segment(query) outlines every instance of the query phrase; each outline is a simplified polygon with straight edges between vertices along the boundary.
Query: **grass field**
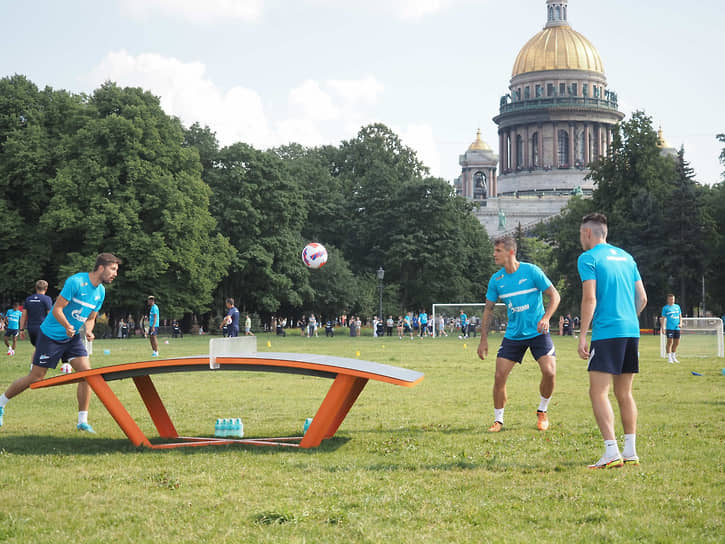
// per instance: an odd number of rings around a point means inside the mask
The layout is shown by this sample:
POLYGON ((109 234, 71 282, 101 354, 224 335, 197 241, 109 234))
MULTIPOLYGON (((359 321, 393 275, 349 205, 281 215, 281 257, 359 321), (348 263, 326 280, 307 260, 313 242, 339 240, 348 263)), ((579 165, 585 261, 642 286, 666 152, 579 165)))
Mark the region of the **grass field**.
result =
MULTIPOLYGON (((530 356, 510 374, 505 432, 490 435, 484 431, 492 421, 493 360, 480 361, 475 354, 477 339, 409 339, 259 337, 259 351, 310 352, 360 358, 423 371, 426 379, 413 389, 370 382, 335 437, 314 450, 228 446, 155 451, 134 448, 97 399, 92 399, 90 420, 98 435, 76 432, 75 386, 30 390, 10 402, 0 434, 0 543, 18 543, 349 542, 723 542, 725 509, 724 447, 725 359, 684 359, 678 366, 660 360, 657 337, 641 338, 642 370, 634 385, 640 413, 637 447, 643 465, 614 470, 587 470, 586 465, 597 460, 604 449, 588 403, 586 363, 576 357, 576 338, 555 336, 558 358, 557 386, 549 411, 552 428, 544 434, 535 429, 539 371, 530 356)), ((156 375, 154 381, 181 435, 210 436, 217 417, 243 417, 246 436, 299 435, 306 417, 311 417, 331 382, 325 379, 278 374, 234 373, 156 375)), ((148 359, 151 351, 145 339, 95 341, 92 363, 94 367, 148 359)), ((149 436, 157 436, 130 379, 110 384, 149 436)), ((15 357, 0 358, 0 390, 29 369, 30 345, 22 341, 15 357)), ((187 337, 161 344, 161 357, 206 354, 208 338, 187 337)))

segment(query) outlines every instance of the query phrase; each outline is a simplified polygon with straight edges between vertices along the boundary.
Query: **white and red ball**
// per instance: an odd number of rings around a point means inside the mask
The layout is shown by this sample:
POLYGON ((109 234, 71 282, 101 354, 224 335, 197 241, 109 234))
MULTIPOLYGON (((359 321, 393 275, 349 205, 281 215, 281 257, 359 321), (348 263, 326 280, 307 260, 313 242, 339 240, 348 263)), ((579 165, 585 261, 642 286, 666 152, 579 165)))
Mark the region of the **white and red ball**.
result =
POLYGON ((68 363, 63 363, 61 366, 61 372, 64 374, 69 374, 73 372, 73 370, 72 366, 68 363))
POLYGON ((302 251, 302 260, 307 267, 313 269, 318 269, 326 263, 328 258, 328 253, 325 247, 319 243, 308 243, 302 251))

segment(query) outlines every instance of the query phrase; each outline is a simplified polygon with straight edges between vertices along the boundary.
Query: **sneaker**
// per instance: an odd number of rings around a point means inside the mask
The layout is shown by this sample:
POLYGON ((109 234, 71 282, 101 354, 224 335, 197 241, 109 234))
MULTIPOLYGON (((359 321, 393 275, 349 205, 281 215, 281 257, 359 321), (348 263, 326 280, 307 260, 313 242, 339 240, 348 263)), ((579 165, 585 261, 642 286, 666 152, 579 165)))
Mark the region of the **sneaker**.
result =
POLYGON ((488 432, 500 432, 502 429, 503 425, 504 424, 498 421, 494 421, 494 423, 488 428, 488 432))
POLYGON ((593 469, 621 468, 624 464, 621 455, 618 455, 617 457, 607 460, 604 456, 596 463, 592 465, 588 465, 588 468, 593 469))
POLYGON ((0 428, 3 424, 4 408, 5 407, 0 407, 0 428))
POLYGON ((13 356, 15 355, 15 351, 12 349, 10 349, 8 353, 8 355, 13 356))
POLYGON ((159 355, 160 354, 156 351, 153 351, 152 353, 152 357, 158 357, 159 355))
POLYGON ((96 433, 94 429, 87 423, 80 423, 76 425, 78 430, 87 432, 95 434, 96 433))
POLYGON ((639 459, 637 455, 633 455, 635 456, 623 456, 623 461, 624 465, 637 466, 640 464, 639 459))
POLYGON ((680 362, 677 358, 675 354, 673 354, 672 361, 672 362, 676 363, 680 363, 680 362))
POLYGON ((547 413, 548 412, 537 410, 537 426, 538 430, 542 431, 546 431, 549 427, 549 423, 547 413))

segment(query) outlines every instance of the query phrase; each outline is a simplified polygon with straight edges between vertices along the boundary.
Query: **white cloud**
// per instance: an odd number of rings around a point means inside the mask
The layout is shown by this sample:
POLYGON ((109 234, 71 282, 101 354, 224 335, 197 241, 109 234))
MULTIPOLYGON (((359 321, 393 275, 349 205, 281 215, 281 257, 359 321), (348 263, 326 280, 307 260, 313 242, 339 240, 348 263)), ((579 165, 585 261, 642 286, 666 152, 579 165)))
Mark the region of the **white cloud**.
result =
POLYGON ((91 85, 96 86, 109 79, 121 86, 140 87, 158 96, 162 107, 167 114, 179 117, 185 125, 189 126, 195 122, 208 126, 214 131, 222 145, 240 141, 247 142, 259 147, 274 145, 274 139, 269 128, 261 97, 255 90, 239 86, 223 91, 205 76, 205 65, 197 62, 185 63, 176 59, 150 53, 133 56, 123 51, 109 53, 91 73, 91 85))
POLYGON ((412 123, 401 129, 390 128, 399 135, 403 144, 416 151, 418 159, 426 166, 430 169, 431 176, 441 176, 441 159, 439 150, 435 140, 432 127, 428 124, 422 123, 412 123))
POLYGON ((155 13, 176 17, 200 24, 207 24, 217 21, 231 20, 256 21, 261 17, 263 0, 121 0, 121 9, 134 16, 140 18, 146 18, 155 13))
MULTIPOLYGON (((89 76, 88 84, 94 88, 109 80, 121 86, 140 87, 159 97, 161 106, 167 114, 179 117, 187 127, 196 122, 209 126, 223 146, 242 141, 260 149, 295 142, 307 146, 330 144, 336 145, 342 140, 352 138, 363 125, 380 120, 374 116, 374 109, 383 92, 384 85, 371 75, 355 80, 340 80, 318 81, 309 78, 288 92, 287 110, 280 111, 267 106, 259 90, 238 85, 225 91, 207 77, 205 64, 198 62, 187 62, 153 53, 134 55, 122 50, 107 54, 89 76)), ((425 142, 419 130, 411 130, 411 142, 425 142)))

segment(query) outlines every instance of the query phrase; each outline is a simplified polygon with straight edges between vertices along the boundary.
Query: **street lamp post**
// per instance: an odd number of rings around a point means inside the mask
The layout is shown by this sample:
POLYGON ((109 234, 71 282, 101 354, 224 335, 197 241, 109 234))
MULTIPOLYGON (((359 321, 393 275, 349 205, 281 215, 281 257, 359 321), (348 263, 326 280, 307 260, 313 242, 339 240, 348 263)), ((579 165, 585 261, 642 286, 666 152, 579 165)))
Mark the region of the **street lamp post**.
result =
POLYGON ((384 322, 383 315, 382 304, 383 284, 384 274, 384 270, 381 265, 376 273, 379 285, 379 319, 384 322))

